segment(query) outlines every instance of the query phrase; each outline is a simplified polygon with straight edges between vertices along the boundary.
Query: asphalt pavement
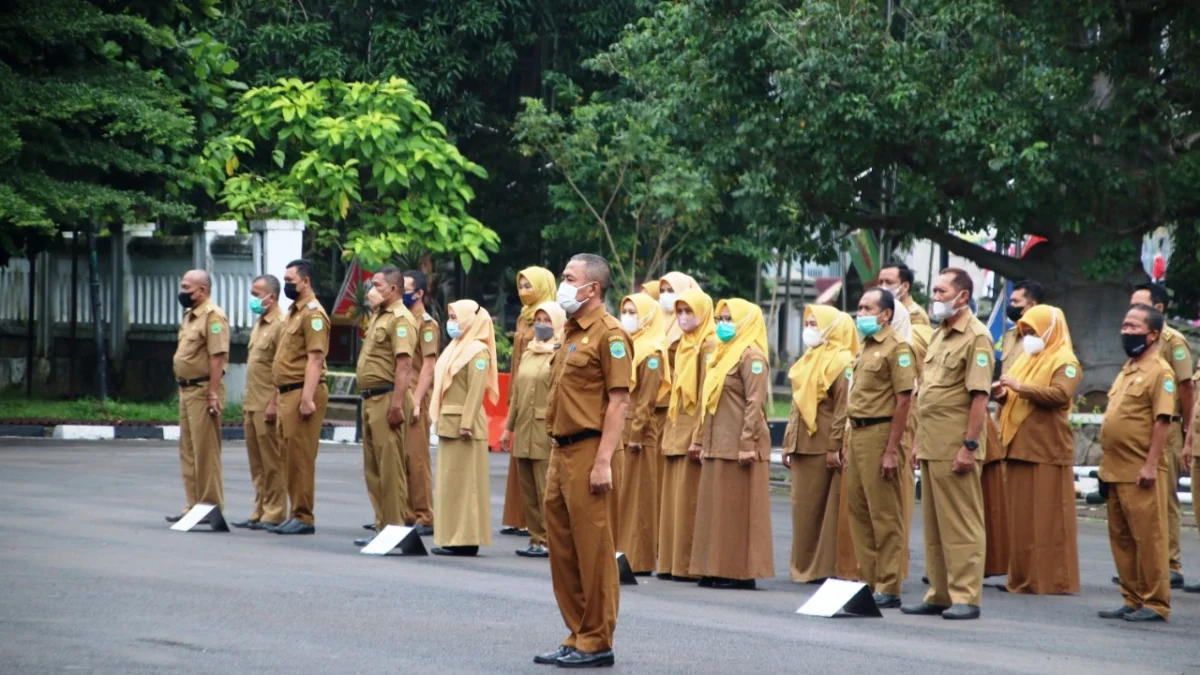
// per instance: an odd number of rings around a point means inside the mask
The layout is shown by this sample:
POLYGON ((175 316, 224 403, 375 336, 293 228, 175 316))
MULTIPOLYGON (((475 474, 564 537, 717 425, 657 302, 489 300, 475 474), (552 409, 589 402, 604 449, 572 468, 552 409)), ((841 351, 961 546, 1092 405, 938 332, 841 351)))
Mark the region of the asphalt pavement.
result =
MULTIPOLYGON (((184 533, 170 531, 163 518, 183 506, 176 444, 156 441, 72 441, 0 439, 0 674, 75 673, 134 675, 153 673, 330 675, 348 673, 547 673, 554 667, 532 665, 533 654, 557 646, 565 632, 553 598, 546 561, 515 557, 525 539, 498 535, 477 559, 369 557, 351 545, 372 517, 363 482, 361 446, 322 444, 318 461, 315 536, 285 537, 262 532, 184 533)), ((776 576, 753 591, 700 589, 696 585, 642 578, 638 587, 622 586, 616 672, 633 673, 1014 673, 1200 673, 1200 596, 1173 592, 1173 614, 1168 624, 1138 625, 1097 619, 1095 611, 1120 605, 1104 521, 1082 518, 1079 529, 1083 590, 1077 597, 1028 597, 985 589, 982 620, 969 622, 905 616, 891 609, 882 619, 820 619, 794 614, 816 587, 789 582, 790 510, 786 494, 772 497, 776 576)), ((225 495, 229 519, 247 516, 252 496, 244 444, 229 442, 224 451, 225 495)), ((924 592, 920 513, 912 537, 912 578, 904 587, 905 601, 918 601, 924 592)), ((498 529, 508 456, 492 455, 492 522, 498 529)), ((1200 537, 1188 528, 1184 544, 1185 571, 1200 579, 1200 537)))

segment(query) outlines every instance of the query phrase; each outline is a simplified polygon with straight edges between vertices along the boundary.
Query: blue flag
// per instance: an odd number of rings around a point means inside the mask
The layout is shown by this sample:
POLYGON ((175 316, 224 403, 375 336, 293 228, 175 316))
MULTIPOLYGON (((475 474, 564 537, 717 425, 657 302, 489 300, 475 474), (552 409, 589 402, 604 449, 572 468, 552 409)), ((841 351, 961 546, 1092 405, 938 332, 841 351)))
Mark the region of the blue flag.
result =
POLYGON ((993 341, 996 359, 1001 361, 1003 354, 1003 337, 1006 331, 1014 325, 1006 317, 1007 304, 1013 289, 1012 281, 1007 281, 1002 295, 993 310, 988 323, 988 329, 993 341))

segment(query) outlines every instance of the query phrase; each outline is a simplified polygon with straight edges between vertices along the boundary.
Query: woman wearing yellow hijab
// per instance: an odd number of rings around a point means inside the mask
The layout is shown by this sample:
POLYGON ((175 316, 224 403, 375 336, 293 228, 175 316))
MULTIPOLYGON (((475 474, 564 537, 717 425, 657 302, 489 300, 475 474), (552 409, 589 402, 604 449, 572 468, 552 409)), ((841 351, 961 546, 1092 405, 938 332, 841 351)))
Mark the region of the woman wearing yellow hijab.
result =
POLYGON ((659 305, 649 294, 639 293, 622 299, 620 318, 622 326, 633 342, 633 373, 623 441, 626 448, 619 498, 619 522, 617 550, 624 552, 635 574, 649 574, 654 570, 657 527, 656 497, 658 492, 659 427, 655 418, 657 402, 664 394, 669 396, 670 378, 666 355, 665 333, 660 320, 662 311, 659 305))
POLYGON ((511 396, 506 426, 500 441, 502 450, 510 452, 517 462, 521 496, 523 500, 525 521, 530 535, 529 547, 516 551, 517 556, 544 558, 548 557, 545 523, 542 510, 551 450, 549 436, 546 429, 546 417, 553 356, 562 343, 566 317, 564 310, 555 302, 546 302, 536 307, 534 314, 534 339, 528 343, 522 362, 522 367, 510 385, 511 396))
MULTIPOLYGON (((518 374, 519 366, 527 350, 528 345, 534 338, 534 316, 537 308, 544 303, 554 301, 557 288, 556 276, 547 269, 535 266, 524 269, 517 276, 517 288, 522 307, 513 338, 510 365, 510 406, 512 398, 511 386, 518 374)), ((502 525, 501 534, 528 536, 520 487, 520 483, 516 458, 510 456, 510 464, 507 478, 505 500, 501 521, 502 525)))
POLYGON ((685 291, 675 302, 675 316, 682 334, 674 350, 675 357, 670 366, 673 374, 667 422, 662 441, 662 452, 665 457, 659 525, 658 576, 663 579, 695 580, 690 571, 694 529, 701 470, 700 454, 705 433, 705 417, 702 398, 706 368, 717 347, 712 299, 699 289, 685 291))
POLYGON ((792 390, 792 405, 783 445, 783 464, 790 469, 793 536, 790 564, 792 581, 800 583, 819 582, 835 575, 843 445, 848 384, 845 372, 857 353, 858 341, 854 318, 830 306, 810 304, 805 308, 803 338, 807 350, 788 372, 792 390))
POLYGON ((755 589, 755 579, 774 577, 770 505, 770 434, 765 415, 771 400, 768 362, 768 335, 762 312, 757 305, 741 299, 722 300, 716 307, 718 347, 705 378, 701 403, 710 422, 705 424, 700 487, 690 573, 701 578, 701 585, 722 588, 755 589))
POLYGON ((488 449, 488 423, 483 404, 485 391, 492 404, 497 402, 499 394, 494 327, 489 313, 469 299, 449 304, 447 330, 452 340, 437 361, 435 368, 431 412, 439 439, 434 507, 436 523, 432 553, 440 555, 475 556, 479 546, 491 545, 491 524, 488 449))
POLYGON ((995 392, 1003 405, 1000 416, 1000 435, 1007 452, 1006 461, 1010 548, 1007 587, 1013 593, 1048 594, 1079 593, 1080 583, 1074 488, 1074 440, 1068 417, 1083 373, 1073 349, 1065 316, 1059 308, 1039 304, 1026 310, 1016 327, 1023 339, 1024 353, 1018 357, 1008 374, 1001 377, 995 392))

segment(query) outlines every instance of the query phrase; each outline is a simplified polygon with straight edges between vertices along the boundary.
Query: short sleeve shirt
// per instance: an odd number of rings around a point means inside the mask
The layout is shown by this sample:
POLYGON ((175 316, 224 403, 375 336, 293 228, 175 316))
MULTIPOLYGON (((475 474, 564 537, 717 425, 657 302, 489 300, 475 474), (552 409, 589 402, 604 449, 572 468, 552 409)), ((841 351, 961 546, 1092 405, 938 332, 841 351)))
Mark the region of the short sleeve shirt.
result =
POLYGON ((211 356, 223 356, 224 365, 228 363, 228 354, 230 345, 229 324, 225 314, 211 299, 207 299, 204 303, 185 312, 177 336, 177 347, 173 360, 173 369, 176 379, 185 380, 192 380, 208 376, 210 372, 210 365, 209 361, 211 356))
POLYGON ((419 335, 411 314, 404 307, 401 301, 397 301, 385 310, 374 313, 368 327, 356 369, 356 379, 359 390, 389 385, 394 383, 396 358, 402 356, 412 356, 417 350, 419 335))
POLYGON ((619 322, 601 305, 582 316, 569 318, 566 326, 563 344, 555 354, 549 396, 550 403, 547 415, 547 429, 552 436, 571 436, 587 430, 602 431, 610 392, 619 389, 629 389, 632 371, 632 347, 619 322))
MULTIPOLYGON (((1166 327, 1159 342, 1161 358, 1166 361, 1176 383, 1188 380, 1193 375, 1193 365, 1190 347, 1186 339, 1178 332, 1166 327)), ((1176 406, 1172 416, 1183 416, 1181 397, 1176 397, 1176 406)))
MULTIPOLYGON (((964 310, 954 318, 946 320, 934 334, 925 358, 920 394, 918 398, 918 424, 920 428, 918 458, 925 460, 953 460, 965 438, 973 395, 977 393, 990 394, 994 364, 994 345, 988 330, 968 311, 964 310)), ((982 433, 978 439, 980 446, 974 453, 977 461, 982 461, 986 453, 986 434, 982 433)))
POLYGON ((248 355, 246 375, 246 386, 243 398, 243 409, 249 411, 260 411, 265 409, 275 389, 272 379, 272 366, 282 333, 285 318, 278 306, 274 305, 257 320, 252 330, 248 347, 248 355))
POLYGON ((439 352, 440 338, 440 327, 430 314, 424 313, 419 318, 418 347, 413 353, 413 367, 414 375, 411 381, 411 389, 415 391, 419 380, 417 376, 423 367, 426 359, 431 359, 435 360, 439 352))
MULTIPOLYGON (((1137 475, 1149 454, 1154 422, 1160 417, 1173 415, 1176 408, 1175 379, 1170 365, 1159 357, 1138 362, 1131 360, 1126 363, 1108 393, 1108 401, 1100 436, 1102 455, 1099 476, 1104 481, 1117 483, 1137 481, 1137 475)), ((1159 471, 1167 471, 1166 451, 1160 459, 1159 471)))
MULTIPOLYGON (((323 307, 310 293, 298 299, 289 309, 282 331, 283 332, 273 365, 273 378, 276 387, 303 382, 309 352, 328 354, 330 325, 329 318, 323 307)), ((322 367, 322 378, 326 372, 326 366, 323 360, 322 367)))
POLYGON ((897 394, 912 392, 917 375, 915 359, 911 346, 899 340, 891 326, 887 326, 875 335, 865 340, 853 367, 848 367, 846 375, 851 381, 847 411, 849 417, 859 419, 891 417, 895 412, 897 394))

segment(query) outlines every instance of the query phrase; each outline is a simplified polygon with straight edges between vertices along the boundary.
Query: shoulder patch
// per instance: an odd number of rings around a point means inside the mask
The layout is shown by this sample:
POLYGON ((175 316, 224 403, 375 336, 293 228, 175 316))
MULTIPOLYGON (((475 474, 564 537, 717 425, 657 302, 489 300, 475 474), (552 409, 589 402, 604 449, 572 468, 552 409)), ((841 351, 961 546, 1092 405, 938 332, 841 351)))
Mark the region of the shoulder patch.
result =
POLYGON ((432 321, 433 319, 431 315, 427 312, 426 312, 422 314, 422 317, 423 321, 432 321))
POLYGON ((480 371, 487 369, 488 365, 488 360, 485 358, 480 358, 476 360, 475 365, 476 369, 480 371))
POLYGON ((651 370, 657 370, 659 366, 659 359, 656 357, 650 357, 647 361, 647 367, 651 370))
POLYGON ((1183 346, 1177 346, 1173 352, 1173 360, 1183 360, 1187 358, 1187 349, 1183 346))
POLYGON ((213 321, 211 324, 211 332, 214 334, 219 334, 221 331, 221 324, 217 321, 213 321))
POLYGON ((309 310, 316 310, 319 306, 318 302, 314 300, 315 301, 311 301, 306 305, 309 310))
POLYGON ((618 340, 610 342, 609 350, 612 357, 619 359, 626 357, 626 350, 624 342, 618 340))
POLYGON ((423 335, 423 340, 428 343, 433 341, 434 335, 433 330, 426 330, 423 335))
POLYGON ((1166 379, 1164 383, 1164 390, 1168 393, 1174 393, 1175 389, 1175 385, 1172 379, 1166 379))
POLYGON ((715 352, 708 352, 705 354, 705 358, 706 362, 710 363, 714 360, 715 356, 715 352))
POLYGON ((762 361, 754 360, 751 365, 751 370, 753 374, 757 375, 763 373, 764 369, 764 365, 762 361))
POLYGON ((316 331, 320 331, 323 329, 324 325, 323 319, 317 317, 311 318, 311 325, 312 329, 316 331))
POLYGON ((978 350, 975 357, 975 362, 977 366, 982 367, 987 367, 988 363, 988 355, 986 351, 978 350))
POLYGON ((848 365, 845 369, 845 376, 847 380, 848 380, 852 379, 853 373, 853 368, 849 366, 848 365))
POLYGON ((407 337, 408 332, 406 327, 402 326, 397 326, 396 330, 397 336, 403 338, 407 337))
POLYGON ((898 354, 898 362, 899 366, 904 367, 909 367, 912 363, 912 357, 910 352, 905 351, 898 354))
POLYGON ((1066 377, 1071 378, 1075 378, 1078 372, 1074 365, 1067 365, 1065 369, 1065 373, 1066 377))

